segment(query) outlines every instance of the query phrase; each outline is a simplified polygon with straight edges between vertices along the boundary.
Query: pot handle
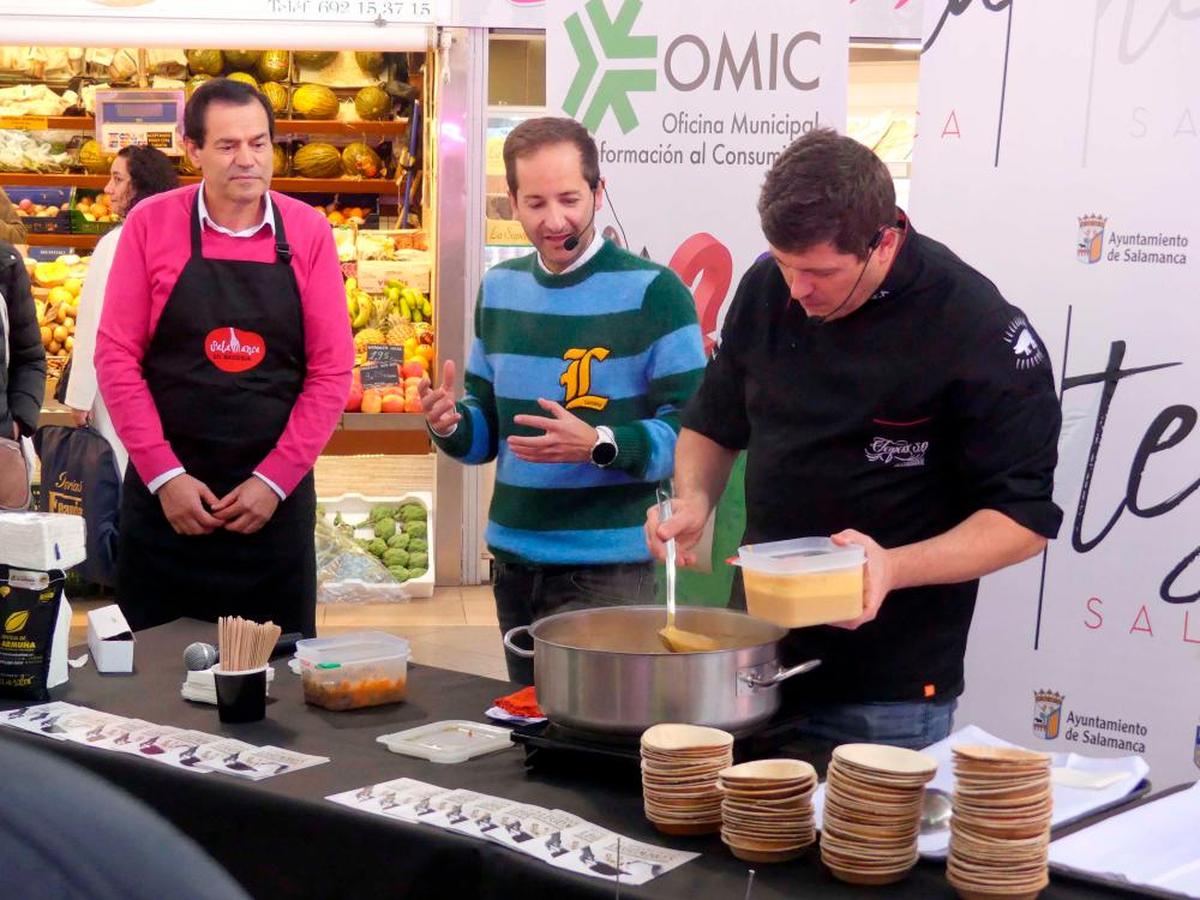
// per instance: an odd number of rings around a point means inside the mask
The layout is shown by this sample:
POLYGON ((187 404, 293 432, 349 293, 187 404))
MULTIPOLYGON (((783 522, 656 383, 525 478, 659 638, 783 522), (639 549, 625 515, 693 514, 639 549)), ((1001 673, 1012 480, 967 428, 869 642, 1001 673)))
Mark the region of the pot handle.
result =
POLYGON ((821 659, 812 659, 787 669, 781 669, 772 676, 764 678, 752 673, 738 672, 738 678, 748 686, 755 689, 774 686, 796 675, 802 674, 818 667, 821 663, 821 659))
POLYGON ((503 644, 509 651, 522 658, 529 659, 534 657, 534 652, 517 646, 513 642, 513 638, 520 633, 528 633, 531 627, 527 625, 519 625, 507 631, 503 636, 503 644))

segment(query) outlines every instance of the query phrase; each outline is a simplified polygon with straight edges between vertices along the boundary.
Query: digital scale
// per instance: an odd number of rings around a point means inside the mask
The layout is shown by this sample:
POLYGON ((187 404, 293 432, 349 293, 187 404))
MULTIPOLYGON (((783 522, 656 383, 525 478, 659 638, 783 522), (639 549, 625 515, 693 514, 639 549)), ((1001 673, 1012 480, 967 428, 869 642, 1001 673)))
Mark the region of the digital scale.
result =
POLYGON ((103 153, 110 156, 130 145, 149 145, 170 156, 182 156, 182 125, 185 97, 183 89, 163 90, 111 90, 97 91, 95 97, 95 135, 103 153))

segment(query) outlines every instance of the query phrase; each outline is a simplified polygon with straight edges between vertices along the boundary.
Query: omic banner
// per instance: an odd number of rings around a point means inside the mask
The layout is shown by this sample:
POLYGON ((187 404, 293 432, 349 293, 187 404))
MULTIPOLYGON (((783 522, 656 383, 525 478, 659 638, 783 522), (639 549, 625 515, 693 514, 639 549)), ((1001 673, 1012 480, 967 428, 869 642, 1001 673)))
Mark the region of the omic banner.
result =
POLYGON ((844 130, 848 57, 848 5, 844 3, 796 3, 792 0, 765 0, 740 6, 735 17, 731 5, 680 0, 564 0, 547 7, 548 99, 552 112, 578 118, 595 136, 611 203, 598 217, 603 233, 623 239, 629 249, 671 266, 693 290, 708 347, 718 330, 723 310, 743 272, 766 248, 755 209, 763 175, 781 151, 795 138, 819 125, 844 130))
MULTIPOLYGON (((578 118, 596 138, 609 201, 598 217, 599 229, 631 250, 670 266, 693 291, 706 351, 710 353, 741 275, 766 249, 755 206, 765 172, 789 142, 816 127, 846 128, 849 4, 763 0, 738 6, 685 0, 558 0, 547 9, 547 94, 552 112, 578 118)), ((723 607, 728 600, 733 570, 722 562, 738 545, 745 522, 740 461, 716 515, 711 574, 680 572, 680 591, 691 603, 723 607)))
MULTIPOLYGON (((944 242, 995 282, 1007 299, 1026 311, 1052 361, 1065 417, 1054 493, 1066 516, 1058 539, 1037 559, 984 580, 968 653, 967 686, 959 717, 1026 745, 1098 755, 1143 754, 1156 784, 1163 786, 1200 777, 1200 708, 1194 701, 1200 663, 1200 431, 1196 429, 1200 369, 1200 207, 1183 199, 1200 179, 1200 14, 1170 0, 1063 0, 1053 3, 1014 3, 1010 0, 927 0, 911 213, 915 226, 944 242)), ((1014 344, 1014 366, 1029 351, 1014 344)))

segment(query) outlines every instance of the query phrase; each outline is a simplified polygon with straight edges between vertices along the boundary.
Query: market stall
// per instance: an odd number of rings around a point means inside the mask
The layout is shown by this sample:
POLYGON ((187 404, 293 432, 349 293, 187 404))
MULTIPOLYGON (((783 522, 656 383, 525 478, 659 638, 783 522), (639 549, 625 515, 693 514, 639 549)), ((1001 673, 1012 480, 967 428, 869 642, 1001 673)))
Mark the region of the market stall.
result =
MULTIPOLYGON (((12 198, 28 235, 26 255, 50 372, 42 424, 69 424, 67 409, 51 398, 70 355, 91 252, 102 235, 121 224, 103 192, 115 152, 128 142, 150 142, 175 159, 183 185, 197 182, 177 134, 184 99, 205 79, 225 75, 252 84, 266 95, 276 114, 274 189, 301 199, 325 215, 333 231, 345 279, 347 313, 355 336, 356 374, 344 415, 324 453, 335 455, 424 454, 430 450, 415 392, 419 379, 437 374, 439 319, 461 320, 460 271, 450 274, 450 314, 441 316, 438 227, 438 126, 444 54, 438 52, 434 12, 428 4, 394 5, 372 17, 335 10, 320 14, 214 3, 181 15, 164 7, 107 10, 64 3, 50 15, 32 16, 20 4, 1 13, 6 45, 0 53, 0 184, 12 198), (130 46, 91 49, 106 29, 130 46), (205 35, 220 46, 189 48, 205 35)), ((367 475, 349 487, 369 496, 393 493, 367 475)), ((459 578, 457 555, 445 574, 453 582, 459 578)), ((458 510, 446 517, 452 539, 458 510)), ((446 496, 455 498, 452 472, 446 496)))

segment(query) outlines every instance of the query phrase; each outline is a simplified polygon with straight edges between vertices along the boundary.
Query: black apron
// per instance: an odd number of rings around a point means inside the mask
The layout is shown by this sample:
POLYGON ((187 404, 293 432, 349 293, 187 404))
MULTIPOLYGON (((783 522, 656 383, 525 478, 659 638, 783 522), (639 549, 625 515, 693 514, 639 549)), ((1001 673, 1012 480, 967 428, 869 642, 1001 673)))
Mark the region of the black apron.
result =
MULTIPOLYGON (((279 441, 304 384, 306 361, 301 303, 282 220, 274 203, 276 259, 271 263, 203 258, 198 203, 194 199, 190 216, 191 255, 169 297, 141 366, 168 442, 186 471, 221 497, 248 478, 279 441)), ((133 465, 126 472, 122 506, 117 585, 118 603, 135 631, 185 616, 213 621, 220 615, 238 615, 261 622, 272 620, 285 631, 315 636, 316 571, 314 546, 315 490, 311 470, 260 531, 246 536, 220 529, 209 535, 179 535, 170 527, 157 497, 150 493, 133 465)))

